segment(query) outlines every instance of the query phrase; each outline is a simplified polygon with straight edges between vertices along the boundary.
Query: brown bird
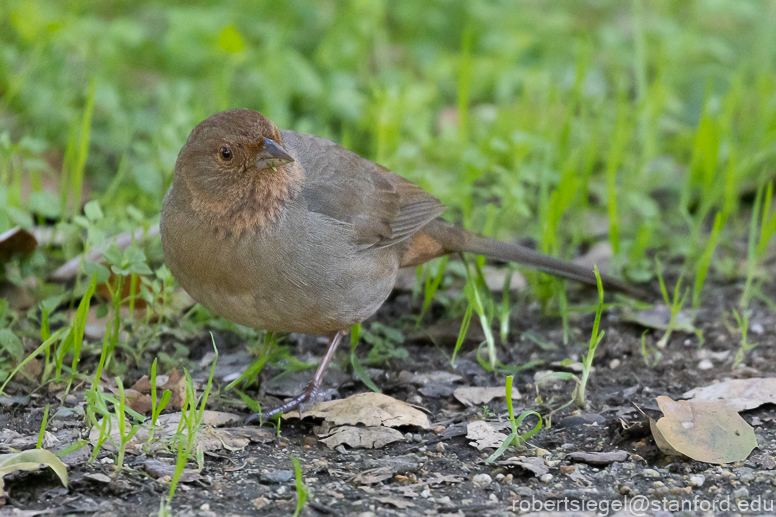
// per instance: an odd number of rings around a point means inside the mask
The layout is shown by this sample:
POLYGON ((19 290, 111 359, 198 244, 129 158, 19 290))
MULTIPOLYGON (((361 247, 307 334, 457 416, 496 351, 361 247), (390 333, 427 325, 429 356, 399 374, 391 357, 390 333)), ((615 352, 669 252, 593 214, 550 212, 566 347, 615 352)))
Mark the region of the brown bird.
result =
MULTIPOLYGON (((446 254, 468 252, 532 266, 548 273, 595 285, 596 279, 592 270, 458 228, 438 218, 445 208, 440 201, 417 185, 327 139, 278 128, 261 114, 244 108, 216 113, 195 127, 177 158, 173 183, 165 197, 162 210, 161 237, 166 262, 181 285, 197 301, 220 316, 243 325, 275 332, 293 332, 329 336, 328 348, 314 376, 303 392, 286 404, 250 418, 274 416, 313 399, 340 340, 351 327, 373 315, 391 293, 399 268, 417 265, 446 254)), ((606 290, 630 291, 629 286, 612 278, 602 277, 606 290)))

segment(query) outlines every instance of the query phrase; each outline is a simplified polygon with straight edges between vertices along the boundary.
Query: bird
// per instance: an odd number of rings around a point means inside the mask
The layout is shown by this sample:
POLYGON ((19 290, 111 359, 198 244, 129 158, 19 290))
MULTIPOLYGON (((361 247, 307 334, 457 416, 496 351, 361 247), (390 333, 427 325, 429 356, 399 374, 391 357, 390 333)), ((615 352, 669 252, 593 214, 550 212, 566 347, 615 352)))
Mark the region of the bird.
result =
MULTIPOLYGON (((449 223, 440 217, 446 208, 437 198, 413 182, 325 138, 281 129, 260 113, 249 109, 232 109, 213 114, 193 128, 177 158, 172 182, 162 204, 160 230, 165 262, 181 286, 199 303, 217 315, 245 326, 275 332, 294 332, 328 337, 327 349, 313 377, 303 391, 284 404, 250 416, 246 422, 255 423, 314 401, 339 343, 350 329, 375 313, 390 295, 400 268, 416 266, 443 255, 466 252, 530 266, 553 275, 596 285, 595 271, 523 247, 474 233, 449 223)), ((605 290, 634 292, 628 284, 605 275, 601 276, 605 290)))

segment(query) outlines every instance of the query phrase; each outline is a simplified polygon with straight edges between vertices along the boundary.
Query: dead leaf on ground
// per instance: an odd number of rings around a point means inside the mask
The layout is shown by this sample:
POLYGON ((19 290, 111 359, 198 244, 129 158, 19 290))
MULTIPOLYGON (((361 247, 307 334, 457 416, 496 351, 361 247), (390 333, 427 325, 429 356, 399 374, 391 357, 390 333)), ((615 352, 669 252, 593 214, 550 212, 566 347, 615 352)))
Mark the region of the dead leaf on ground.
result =
POLYGON ((404 370, 399 373, 398 378, 400 382, 408 383, 419 386, 424 386, 430 384, 451 384, 462 380, 462 376, 441 370, 427 373, 414 373, 404 370))
MULTIPOLYGON (((303 414, 302 418, 309 417, 322 418, 334 425, 352 425, 363 424, 368 427, 385 426, 385 427, 416 426, 426 429, 430 427, 427 415, 409 404, 380 393, 369 392, 355 395, 344 399, 322 402, 317 404, 310 410, 303 414)), ((283 418, 300 418, 297 411, 284 414, 283 418)))
POLYGON ((729 406, 738 411, 743 411, 753 409, 767 403, 776 403, 776 378, 750 378, 746 379, 734 379, 721 382, 704 387, 695 388, 684 393, 683 397, 696 402, 719 402, 729 406))
POLYGON ((573 452, 567 455, 566 458, 573 461, 577 461, 592 465, 607 465, 616 462, 623 462, 627 460, 629 454, 625 451, 595 452, 583 452, 573 452))
MULTIPOLYGON (((124 390, 125 400, 127 407, 141 414, 149 414, 152 410, 152 401, 150 395, 141 393, 131 388, 124 390)), ((119 390, 116 388, 112 388, 111 390, 115 396, 119 397, 119 390)))
MULTIPOLYGON (((233 450, 243 448, 251 442, 266 443, 273 441, 276 437, 275 429, 263 427, 248 426, 236 427, 212 427, 242 422, 242 417, 234 414, 207 410, 203 412, 202 426, 197 433, 194 443, 207 451, 222 449, 233 450)), ((154 431, 154 441, 152 448, 161 446, 163 442, 168 442, 176 433, 182 416, 180 412, 162 415, 157 420, 157 425, 154 431)), ((130 441, 125 446, 128 453, 138 453, 141 445, 147 441, 149 433, 147 427, 141 427, 130 441)), ((109 450, 116 450, 116 446, 120 443, 119 424, 116 418, 112 416, 110 436, 103 446, 109 450)), ((100 429, 98 425, 90 430, 89 441, 92 445, 96 445, 100 436, 100 429)), ((126 422, 126 432, 130 430, 130 423, 126 422)), ((184 426, 182 432, 185 436, 187 432, 184 426)))
POLYGON ((368 469, 358 473, 352 480, 352 484, 358 486, 378 483, 397 475, 406 475, 410 473, 417 473, 421 466, 421 459, 415 455, 406 455, 393 458, 390 457, 377 460, 367 460, 366 465, 368 469), (374 468, 368 468, 374 465, 374 468))
MULTIPOLYGON (((187 389, 185 376, 182 376, 176 368, 168 372, 169 379, 160 387, 162 391, 167 390, 171 390, 171 396, 168 405, 169 408, 179 409, 184 406, 186 399, 187 389)), ((196 399, 196 392, 194 396, 196 399)))
MULTIPOLYGON (((657 305, 652 308, 647 310, 635 312, 625 308, 621 317, 623 321, 635 323, 644 327, 661 330, 667 330, 671 317, 671 310, 664 305, 657 305)), ((673 330, 691 333, 695 332, 694 322, 697 315, 697 311, 687 309, 679 312, 676 316, 674 323, 673 330)))
POLYGON ((573 259, 573 263, 591 270, 596 266, 601 274, 607 273, 610 260, 613 254, 611 243, 608 241, 603 241, 595 244, 583 255, 573 259))
POLYGON ((334 448, 341 444, 347 445, 353 448, 381 448, 390 443, 405 439, 401 432, 395 429, 379 426, 362 427, 348 426, 341 426, 333 429, 327 437, 321 437, 320 441, 324 443, 330 448, 334 448))
MULTIPOLYGON (((455 390, 453 394, 457 400, 467 406, 481 405, 486 404, 496 398, 506 398, 505 387, 460 387, 455 390)), ((517 389, 513 387, 512 392, 512 399, 517 400, 522 398, 517 389)))
MULTIPOLYGON (((143 468, 145 472, 155 479, 163 478, 166 476, 172 477, 174 475, 175 465, 166 463, 149 457, 143 464, 143 468)), ((184 469, 179 479, 180 482, 192 482, 198 480, 203 479, 199 472, 191 469, 184 469)))
POLYGON ((549 468, 546 463, 543 457, 512 457, 507 459, 494 462, 494 465, 506 467, 518 467, 524 470, 532 473, 536 476, 539 477, 549 472, 549 468))
POLYGON ((391 497, 375 497, 374 499, 379 502, 385 504, 393 506, 399 509, 407 509, 405 508, 415 507, 415 504, 409 501, 404 500, 391 497))
MULTIPOLYGON (((466 439, 473 440, 469 444, 479 450, 487 448, 497 448, 501 446, 508 435, 499 432, 491 423, 480 420, 467 423, 467 432, 466 439)), ((501 428, 510 426, 507 422, 506 426, 501 426, 501 428)))
POLYGON ((698 461, 715 464, 720 464, 745 460, 758 444, 753 429, 741 417, 735 409, 722 403, 714 402, 674 401, 666 396, 661 396, 656 399, 660 408, 664 415, 652 427, 656 442, 662 450, 661 442, 666 442, 669 447, 668 451, 675 451, 698 461))
POLYGON ((4 261, 17 254, 27 255, 33 252, 37 246, 37 241, 33 234, 18 226, 0 234, 0 260, 4 261))

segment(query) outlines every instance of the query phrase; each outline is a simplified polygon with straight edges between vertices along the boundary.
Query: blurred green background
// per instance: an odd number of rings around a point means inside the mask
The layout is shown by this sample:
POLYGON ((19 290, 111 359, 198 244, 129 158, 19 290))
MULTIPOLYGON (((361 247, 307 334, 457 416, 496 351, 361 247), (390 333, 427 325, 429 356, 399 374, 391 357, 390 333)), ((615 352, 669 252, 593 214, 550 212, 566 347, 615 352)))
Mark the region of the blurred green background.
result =
MULTIPOLYGON (((501 1, 414 0, 169 2, 73 0, 5 0, 0 7, 0 232, 15 225, 67 221, 87 199, 99 199, 106 216, 118 222, 156 218, 179 150, 194 125, 217 110, 238 107, 260 110, 279 126, 329 137, 421 184, 450 207, 447 216, 472 228, 509 239, 517 235, 537 239, 545 251, 570 256, 583 243, 607 235, 621 266, 627 263, 637 279, 650 277, 643 250, 658 247, 693 258, 703 249, 702 230, 712 214, 737 215, 741 197, 772 176, 776 157, 776 3, 767 0, 501 1)), ((723 230, 738 235, 747 225, 733 217, 723 230)), ((65 251, 65 259, 79 252, 75 245, 65 251)))

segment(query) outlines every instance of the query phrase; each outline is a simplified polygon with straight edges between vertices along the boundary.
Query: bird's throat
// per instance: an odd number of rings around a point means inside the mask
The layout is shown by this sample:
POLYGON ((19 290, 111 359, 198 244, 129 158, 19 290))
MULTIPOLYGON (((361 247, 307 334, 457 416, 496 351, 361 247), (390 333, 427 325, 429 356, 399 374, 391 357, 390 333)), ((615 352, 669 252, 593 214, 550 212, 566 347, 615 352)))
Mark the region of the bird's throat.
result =
POLYGON ((300 193, 304 184, 304 174, 301 166, 294 162, 273 170, 261 171, 252 174, 248 173, 234 181, 209 182, 207 186, 187 180, 187 184, 192 196, 192 207, 195 212, 204 217, 216 228, 216 234, 220 239, 254 232, 273 226, 283 214, 283 207, 300 193))

